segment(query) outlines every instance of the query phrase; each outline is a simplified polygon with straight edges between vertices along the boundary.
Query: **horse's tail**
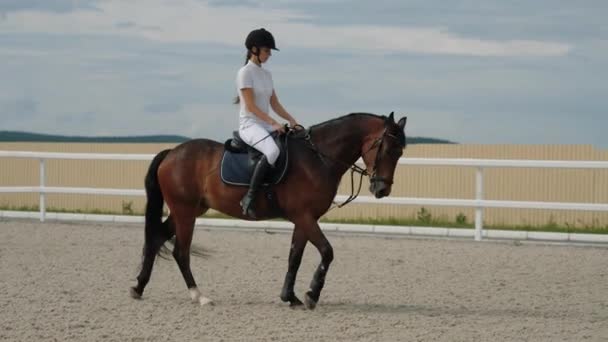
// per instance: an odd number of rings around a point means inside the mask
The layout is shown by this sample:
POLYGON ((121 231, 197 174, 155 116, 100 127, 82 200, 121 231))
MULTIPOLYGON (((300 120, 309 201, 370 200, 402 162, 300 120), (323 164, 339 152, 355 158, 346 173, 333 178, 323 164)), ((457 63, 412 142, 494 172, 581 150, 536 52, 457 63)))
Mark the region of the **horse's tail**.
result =
POLYGON ((145 243, 152 246, 154 238, 158 235, 158 231, 162 224, 162 219, 164 199, 159 185, 157 173, 159 166, 171 149, 167 149, 160 152, 153 158, 145 178, 145 188, 147 197, 147 201, 145 211, 145 243))
MULTIPOLYGON (((147 198, 145 213, 145 245, 152 246, 156 243, 155 239, 159 239, 172 245, 175 245, 175 238, 171 229, 172 219, 171 215, 164 223, 162 221, 164 198, 159 185, 157 173, 160 165, 167 155, 172 150, 168 149, 160 152, 152 160, 145 178, 145 186, 147 198)), ((211 251, 203 247, 191 243, 191 251, 192 255, 200 257, 208 257, 211 253, 211 251)), ((172 251, 163 244, 160 247, 157 253, 162 259, 171 259, 172 251)))

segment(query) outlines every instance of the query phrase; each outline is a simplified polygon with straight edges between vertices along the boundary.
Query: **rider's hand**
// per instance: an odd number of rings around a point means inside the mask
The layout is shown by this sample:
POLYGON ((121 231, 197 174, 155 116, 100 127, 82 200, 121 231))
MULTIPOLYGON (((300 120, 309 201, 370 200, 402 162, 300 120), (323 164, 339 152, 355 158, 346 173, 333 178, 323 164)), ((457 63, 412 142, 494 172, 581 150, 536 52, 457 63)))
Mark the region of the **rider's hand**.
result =
POLYGON ((291 129, 301 130, 302 128, 302 126, 298 124, 296 120, 291 120, 289 124, 291 129))
POLYGON ((281 133, 285 133, 285 127, 277 122, 276 121, 272 124, 272 128, 277 131, 281 133))

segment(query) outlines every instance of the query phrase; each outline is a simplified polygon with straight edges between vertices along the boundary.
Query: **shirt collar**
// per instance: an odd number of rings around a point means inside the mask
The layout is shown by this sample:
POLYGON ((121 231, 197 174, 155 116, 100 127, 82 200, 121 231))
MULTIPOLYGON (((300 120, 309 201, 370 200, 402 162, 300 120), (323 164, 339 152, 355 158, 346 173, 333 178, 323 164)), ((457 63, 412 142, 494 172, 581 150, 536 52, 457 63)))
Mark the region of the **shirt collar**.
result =
POLYGON ((262 68, 262 65, 258 65, 250 60, 249 59, 247 65, 251 65, 257 67, 262 68))

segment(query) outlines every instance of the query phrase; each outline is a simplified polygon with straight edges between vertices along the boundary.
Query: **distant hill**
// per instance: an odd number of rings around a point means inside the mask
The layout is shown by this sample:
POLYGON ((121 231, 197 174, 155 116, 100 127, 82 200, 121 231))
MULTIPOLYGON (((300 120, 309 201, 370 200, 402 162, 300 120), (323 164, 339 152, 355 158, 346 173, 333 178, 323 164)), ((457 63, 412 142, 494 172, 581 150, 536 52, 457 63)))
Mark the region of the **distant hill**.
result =
MULTIPOLYGON (((192 139, 188 137, 176 135, 148 135, 144 136, 106 137, 102 136, 98 137, 70 136, 46 134, 35 133, 15 131, 0 131, 0 142, 49 142, 100 143, 179 143, 192 139)), ((455 143, 447 140, 424 137, 407 137, 407 144, 453 144, 455 143)))
POLYGON ((191 139, 187 137, 176 135, 155 135, 137 136, 115 137, 110 136, 108 137, 103 136, 97 137, 71 136, 58 135, 34 133, 14 131, 0 131, 0 142, 71 142, 108 143, 178 143, 191 139))
POLYGON ((407 144, 456 144, 458 143, 454 142, 448 140, 440 139, 425 137, 407 137, 407 144))

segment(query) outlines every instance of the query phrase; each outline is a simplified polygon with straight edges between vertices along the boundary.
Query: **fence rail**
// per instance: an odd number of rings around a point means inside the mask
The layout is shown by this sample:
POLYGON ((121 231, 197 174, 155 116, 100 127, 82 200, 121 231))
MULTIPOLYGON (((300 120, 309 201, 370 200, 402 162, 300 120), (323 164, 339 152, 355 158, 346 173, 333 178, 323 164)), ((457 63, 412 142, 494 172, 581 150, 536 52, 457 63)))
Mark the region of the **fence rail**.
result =
MULTIPOLYGON (((556 161, 534 160, 471 159, 426 158, 401 158, 398 164, 408 166, 445 166, 474 167, 476 171, 475 199, 465 199, 392 197, 377 199, 370 196, 360 196, 353 202, 358 203, 403 205, 427 205, 440 206, 471 207, 475 208, 475 225, 474 240, 481 241, 483 234, 483 208, 514 208, 595 211, 608 211, 608 203, 583 203, 487 200, 483 200, 484 168, 552 168, 585 169, 608 169, 608 161, 556 161)), ((40 221, 44 222, 46 214, 46 194, 53 193, 74 194, 119 195, 144 196, 146 191, 139 189, 119 189, 68 187, 46 187, 46 178, 45 161, 49 159, 94 160, 114 160, 133 161, 150 160, 155 156, 151 154, 118 154, 96 153, 66 153, 44 152, 14 151, 0 151, 0 158, 15 158, 36 159, 40 160, 40 186, 26 186, 0 187, 0 193, 39 193, 40 199, 40 221)), ((337 195, 335 201, 344 201, 347 196, 337 195)))

